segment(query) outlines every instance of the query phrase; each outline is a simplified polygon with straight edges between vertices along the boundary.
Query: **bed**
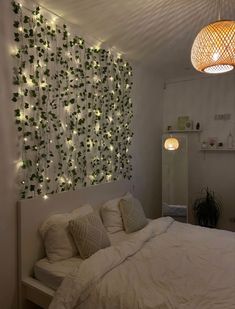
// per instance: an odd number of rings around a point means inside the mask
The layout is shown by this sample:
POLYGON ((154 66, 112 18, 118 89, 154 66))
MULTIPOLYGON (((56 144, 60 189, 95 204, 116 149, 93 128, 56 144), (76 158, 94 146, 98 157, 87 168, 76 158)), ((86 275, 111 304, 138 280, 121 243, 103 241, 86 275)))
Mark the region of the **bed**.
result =
POLYGON ((18 254, 18 298, 19 308, 25 309, 26 308, 48 308, 55 292, 54 290, 35 278, 34 271, 34 266, 36 262, 44 258, 45 258, 45 253, 40 235, 39 236, 38 228, 45 219, 52 214, 65 213, 83 205, 88 202, 97 210, 106 200, 123 195, 126 191, 133 192, 133 185, 131 181, 124 180, 83 188, 77 191, 64 192, 59 194, 51 195, 48 199, 38 198, 22 200, 17 205, 18 254))
POLYGON ((171 308, 230 309, 235 308, 235 242, 234 233, 216 230, 212 230, 178 222, 169 217, 165 217, 152 221, 143 229, 127 240, 119 243, 115 246, 100 251, 87 260, 71 274, 67 276, 58 290, 50 308, 77 308, 81 309, 102 308, 122 309, 131 308, 171 308))
MULTIPOLYGON (((50 263, 46 257, 39 260, 34 264, 34 276, 38 281, 42 283, 47 287, 54 291, 58 289, 62 282, 64 278, 72 272, 76 271, 77 268, 81 266, 82 261, 79 256, 75 256, 65 260, 59 261, 52 263, 50 263)), ((122 232, 118 232, 113 234, 108 233, 112 246, 114 246, 133 237, 133 235, 122 232)))
MULTIPOLYGON (((122 231, 109 235, 112 245, 99 251, 81 263, 76 264, 77 260, 63 261, 67 265, 56 266, 60 273, 59 284, 52 286, 49 280, 41 277, 40 281, 28 276, 22 280, 24 288, 27 284, 27 280, 33 280, 45 289, 38 289, 38 293, 46 290, 51 292, 44 304, 40 304, 44 309, 50 305, 50 309, 105 309, 124 309, 135 308, 148 309, 153 308, 158 309, 169 308, 192 309, 196 308, 205 309, 231 309, 235 307, 235 234, 227 231, 209 229, 178 222, 170 217, 165 217, 150 221, 144 228, 136 232, 128 234, 122 231)), ((36 260, 29 265, 39 265, 43 260, 35 264, 36 260)), ((32 290, 27 294, 33 295, 32 290)))

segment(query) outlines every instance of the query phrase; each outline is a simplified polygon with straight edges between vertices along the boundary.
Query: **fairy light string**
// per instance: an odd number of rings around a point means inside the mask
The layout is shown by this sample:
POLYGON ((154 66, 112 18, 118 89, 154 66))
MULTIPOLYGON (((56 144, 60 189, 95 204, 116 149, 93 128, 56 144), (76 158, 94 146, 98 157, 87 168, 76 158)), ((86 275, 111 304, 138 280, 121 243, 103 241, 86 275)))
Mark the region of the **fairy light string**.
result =
POLYGON ((109 51, 101 48, 89 47, 81 37, 69 33, 68 28, 65 24, 61 27, 57 25, 55 15, 49 20, 43 16, 39 6, 32 11, 13 1, 12 8, 14 13, 14 36, 15 46, 13 54, 14 63, 12 104, 14 104, 15 118, 20 151, 17 167, 20 190, 20 199, 42 196, 46 200, 50 194, 64 191, 75 190, 83 186, 107 182, 125 178, 130 179, 132 170, 131 161, 131 156, 128 150, 132 141, 131 120, 133 115, 131 99, 132 77, 132 69, 129 63, 124 61, 121 57, 116 57, 109 51))

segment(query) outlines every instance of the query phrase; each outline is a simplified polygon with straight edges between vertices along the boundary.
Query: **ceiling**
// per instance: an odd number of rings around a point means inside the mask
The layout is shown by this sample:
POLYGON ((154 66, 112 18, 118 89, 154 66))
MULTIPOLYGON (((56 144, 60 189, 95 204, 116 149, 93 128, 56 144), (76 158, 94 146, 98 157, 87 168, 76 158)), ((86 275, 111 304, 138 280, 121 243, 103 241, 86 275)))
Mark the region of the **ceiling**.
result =
MULTIPOLYGON (((121 51, 127 59, 138 62, 159 72, 166 79, 168 79, 202 73, 195 73, 191 65, 190 58, 190 52, 193 41, 196 35, 203 26, 218 19, 218 0, 39 0, 40 4, 72 23, 78 25, 82 32, 92 36, 103 42, 107 46, 113 47, 121 51)), ((221 19, 235 19, 235 0, 221 0, 221 19)))

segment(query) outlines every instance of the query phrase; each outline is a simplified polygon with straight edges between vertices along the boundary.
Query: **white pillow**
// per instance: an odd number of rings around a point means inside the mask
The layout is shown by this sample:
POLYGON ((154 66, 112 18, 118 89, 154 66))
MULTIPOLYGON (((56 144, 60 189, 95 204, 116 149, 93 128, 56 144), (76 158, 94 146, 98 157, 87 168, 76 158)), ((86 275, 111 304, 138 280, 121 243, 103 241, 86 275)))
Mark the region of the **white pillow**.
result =
POLYGON ((71 213, 65 213, 52 215, 45 220, 41 225, 39 228, 40 235, 41 235, 43 239, 47 231, 50 227, 51 226, 56 223, 63 223, 73 219, 78 216, 83 216, 93 211, 93 208, 88 204, 86 204, 82 206, 73 210, 71 213))
POLYGON ((68 229, 68 222, 70 221, 67 221, 63 222, 53 223, 48 229, 45 235, 44 240, 44 244, 47 257, 50 262, 54 262, 67 259, 72 257, 78 254, 77 250, 72 237, 68 229))
POLYGON ((123 221, 124 228, 127 233, 130 233, 135 232, 141 229, 147 225, 148 221, 146 217, 142 206, 139 200, 134 198, 124 198, 120 200, 120 204, 119 205, 123 221))
POLYGON ((83 205, 83 206, 76 209, 72 211, 72 216, 74 217, 72 218, 73 220, 76 216, 77 218, 77 214, 80 217, 84 216, 92 212, 93 212, 93 208, 90 206, 92 205, 87 204, 83 205))
POLYGON ((101 215, 103 223, 106 229, 109 233, 115 233, 124 230, 121 213, 119 207, 119 203, 121 199, 125 197, 125 198, 132 197, 131 193, 127 193, 127 194, 122 197, 121 197, 107 201, 106 203, 102 205, 101 210, 101 215))
POLYGON ((69 221, 85 215, 93 211, 92 207, 88 204, 76 209, 72 213, 59 214, 53 215, 44 221, 39 230, 43 240, 46 253, 49 261, 54 262, 70 258, 78 254, 76 247, 70 233, 68 229, 68 225, 69 221))

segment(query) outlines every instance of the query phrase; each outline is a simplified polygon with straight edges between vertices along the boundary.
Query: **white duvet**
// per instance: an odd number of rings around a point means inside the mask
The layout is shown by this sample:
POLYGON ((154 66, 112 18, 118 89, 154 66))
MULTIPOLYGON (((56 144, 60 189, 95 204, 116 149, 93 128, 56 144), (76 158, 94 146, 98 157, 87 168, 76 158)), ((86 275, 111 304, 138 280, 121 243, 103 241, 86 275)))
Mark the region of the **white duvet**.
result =
POLYGON ((118 245, 101 250, 83 262, 77 270, 66 277, 57 291, 49 309, 137 309, 162 309, 166 308, 195 309, 235 309, 235 233, 218 230, 212 230, 178 222, 168 217, 151 221, 146 227, 118 245))

